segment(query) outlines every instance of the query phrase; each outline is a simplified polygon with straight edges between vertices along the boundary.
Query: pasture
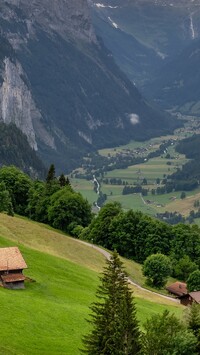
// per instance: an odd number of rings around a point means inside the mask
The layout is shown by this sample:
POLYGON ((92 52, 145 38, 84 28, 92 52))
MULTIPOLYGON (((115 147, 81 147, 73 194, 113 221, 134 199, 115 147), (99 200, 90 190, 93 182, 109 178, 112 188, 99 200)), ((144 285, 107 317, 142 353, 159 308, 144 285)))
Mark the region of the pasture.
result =
MULTIPOLYGON (((36 282, 26 282, 26 289, 15 291, 0 288, 1 308, 1 336, 0 353, 4 355, 34 355, 38 354, 45 355, 80 355, 81 337, 89 331, 89 325, 86 320, 90 312, 89 306, 95 299, 95 294, 99 279, 99 275, 105 264, 105 258, 91 246, 84 245, 77 240, 71 238, 41 224, 35 223, 22 218, 10 217, 0 213, 0 247, 15 246, 19 247, 29 267, 24 273, 36 282)), ((180 316, 185 308, 178 304, 134 287, 135 300, 141 327, 146 318, 152 314, 162 311, 166 308, 180 316)), ((124 260, 125 264, 133 279, 143 283, 143 278, 140 265, 124 260)))

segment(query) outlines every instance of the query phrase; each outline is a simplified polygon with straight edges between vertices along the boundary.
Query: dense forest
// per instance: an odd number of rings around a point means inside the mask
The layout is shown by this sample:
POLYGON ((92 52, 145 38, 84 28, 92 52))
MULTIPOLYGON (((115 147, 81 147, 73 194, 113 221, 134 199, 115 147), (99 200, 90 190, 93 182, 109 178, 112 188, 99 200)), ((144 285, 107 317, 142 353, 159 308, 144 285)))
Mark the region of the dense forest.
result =
POLYGON ((37 221, 50 224, 54 227, 69 233, 74 234, 73 230, 78 226, 81 227, 86 227, 90 222, 92 217, 90 204, 80 194, 75 192, 71 187, 68 179, 66 179, 62 173, 58 180, 55 176, 55 168, 51 164, 45 182, 37 180, 33 181, 29 176, 13 166, 7 167, 2 167, 0 170, 0 211, 6 211, 10 214, 15 213, 25 216, 37 221))
POLYGON ((185 139, 179 142, 179 143, 176 148, 177 152, 183 154, 185 154, 187 158, 192 160, 183 166, 181 170, 180 169, 172 175, 170 177, 171 181, 171 185, 177 190, 183 190, 187 191, 191 190, 195 188, 199 185, 200 177, 200 153, 199 149, 200 143, 200 135, 195 135, 193 136, 185 139))
POLYGON ((3 123, 0 123, 0 159, 1 165, 15 165, 26 173, 33 177, 37 177, 44 178, 47 170, 44 165, 38 157, 35 152, 30 146, 27 140, 27 138, 15 125, 11 123, 7 125, 3 123))

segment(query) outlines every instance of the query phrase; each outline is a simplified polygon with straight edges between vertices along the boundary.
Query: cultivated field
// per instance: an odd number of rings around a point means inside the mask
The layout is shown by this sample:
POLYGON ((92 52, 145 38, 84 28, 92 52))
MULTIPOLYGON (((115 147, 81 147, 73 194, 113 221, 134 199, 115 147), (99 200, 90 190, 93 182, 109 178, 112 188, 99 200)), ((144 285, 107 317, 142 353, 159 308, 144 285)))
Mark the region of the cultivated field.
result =
MULTIPOLYGON (((141 211, 150 215, 154 215, 157 213, 162 213, 166 211, 180 213, 185 216, 188 216, 191 210, 197 211, 198 208, 194 208, 194 200, 200 200, 200 188, 186 193, 186 198, 183 200, 180 199, 181 192, 176 192, 158 195, 152 195, 151 190, 162 186, 162 181, 166 176, 170 175, 183 166, 187 161, 184 155, 178 154, 175 150, 176 142, 184 138, 192 135, 194 131, 199 132, 198 124, 198 120, 192 117, 187 117, 185 121, 185 126, 176 130, 173 135, 170 135, 152 139, 145 142, 137 142, 133 141, 126 145, 114 148, 100 150, 99 154, 103 156, 115 156, 118 154, 127 154, 131 150, 136 156, 144 158, 143 164, 132 165, 125 169, 118 169, 104 173, 104 179, 120 179, 129 185, 141 184, 144 178, 147 180, 147 184, 142 187, 149 190, 148 196, 143 197, 139 194, 122 195, 122 191, 125 185, 120 185, 106 184, 99 178, 102 193, 107 194, 107 201, 117 201, 121 203, 124 210, 132 209, 141 211), (146 160, 148 154, 157 150, 161 144, 172 139, 171 145, 158 157, 146 160), (160 183, 157 183, 158 179, 160 179, 160 183)), ((88 200, 92 205, 97 201, 98 195, 93 191, 94 186, 93 182, 82 179, 70 179, 74 189, 81 192, 88 200)), ((199 220, 194 221, 198 223, 199 220)))

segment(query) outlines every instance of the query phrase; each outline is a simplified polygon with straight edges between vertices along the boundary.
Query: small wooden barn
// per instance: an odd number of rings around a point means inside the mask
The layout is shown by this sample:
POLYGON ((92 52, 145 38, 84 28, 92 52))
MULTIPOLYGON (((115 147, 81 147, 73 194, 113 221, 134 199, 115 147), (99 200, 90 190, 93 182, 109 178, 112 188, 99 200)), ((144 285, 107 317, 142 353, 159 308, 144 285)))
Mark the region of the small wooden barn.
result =
POLYGON ((181 282, 177 281, 176 282, 166 287, 166 288, 168 291, 170 293, 174 295, 178 298, 179 298, 187 294, 188 294, 187 286, 186 283, 181 282))
POLYGON ((184 294, 181 298, 180 296, 180 303, 186 306, 191 305, 193 303, 195 303, 200 304, 200 291, 194 291, 189 293, 185 295, 184 294))
POLYGON ((168 291, 169 292, 177 297, 180 301, 180 303, 186 306, 193 304, 191 303, 196 303, 200 304, 200 291, 188 292, 186 283, 180 282, 178 281, 174 283, 167 287, 166 288, 168 291))
POLYGON ((23 274, 23 269, 27 268, 26 262, 25 262, 21 253, 18 247, 10 247, 6 248, 0 248, 0 283, 3 287, 11 289, 23 289, 24 287, 24 283, 25 277, 23 274))

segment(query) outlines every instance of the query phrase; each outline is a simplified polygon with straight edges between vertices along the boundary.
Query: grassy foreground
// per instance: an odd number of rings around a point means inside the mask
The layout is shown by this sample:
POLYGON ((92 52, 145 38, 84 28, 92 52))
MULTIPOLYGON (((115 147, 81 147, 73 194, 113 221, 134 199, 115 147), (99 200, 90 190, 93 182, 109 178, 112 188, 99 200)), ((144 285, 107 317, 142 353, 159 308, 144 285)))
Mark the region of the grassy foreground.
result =
MULTIPOLYGON (((25 355, 30 354, 49 355, 79 355, 82 335, 88 332, 89 326, 86 320, 89 313, 89 306, 95 298, 95 292, 99 281, 98 276, 105 263, 104 257, 99 252, 92 248, 84 245, 73 239, 61 234, 42 225, 19 218, 12 218, 0 213, 0 247, 18 245, 29 267, 25 274, 37 281, 32 283, 26 282, 26 290, 13 291, 0 288, 1 339, 0 346, 0 355, 25 355)), ((142 324, 152 313, 159 312, 166 308, 180 316, 184 308, 155 295, 135 289, 135 299, 138 311, 138 317, 142 324)), ((134 275, 134 264, 127 260, 127 267, 134 275)))

